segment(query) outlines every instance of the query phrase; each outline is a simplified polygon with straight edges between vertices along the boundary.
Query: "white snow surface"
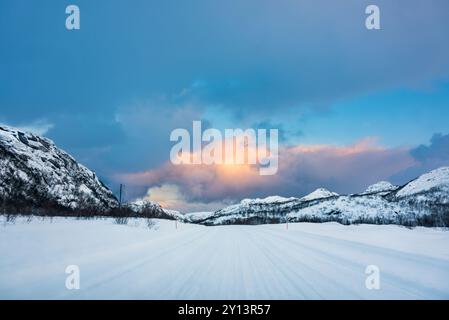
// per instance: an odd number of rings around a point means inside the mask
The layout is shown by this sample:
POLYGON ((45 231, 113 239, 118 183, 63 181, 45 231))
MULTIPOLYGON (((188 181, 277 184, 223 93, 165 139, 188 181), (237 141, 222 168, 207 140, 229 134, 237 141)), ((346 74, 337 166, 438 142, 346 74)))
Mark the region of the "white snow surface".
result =
POLYGON ((439 226, 448 226, 447 222, 449 198, 449 167, 442 167, 423 175, 401 187, 395 186, 385 180, 370 186, 364 193, 348 195, 339 195, 323 188, 318 189, 303 198, 284 198, 276 196, 263 199, 246 199, 237 204, 232 205, 205 216, 201 219, 185 219, 184 222, 195 222, 207 225, 240 224, 256 224, 292 222, 339 222, 344 224, 359 223, 389 224, 439 226))
POLYGON ((449 193, 449 167, 441 167, 431 171, 422 175, 416 179, 410 182, 397 192, 396 196, 399 198, 419 194, 437 188, 441 188, 441 191, 447 194, 449 193))
POLYGON ((239 203, 244 204, 264 204, 275 203, 286 202, 291 201, 297 199, 292 197, 291 198, 287 198, 279 196, 270 196, 262 199, 258 198, 254 199, 244 199, 239 203))
MULTIPOLYGON (((338 221, 346 223, 358 223, 361 221, 369 221, 373 222, 380 221, 384 223, 395 223, 398 214, 404 217, 408 217, 408 209, 402 207, 397 203, 387 201, 381 197, 376 195, 367 195, 362 197, 346 196, 341 196, 335 199, 329 199, 301 209, 297 211, 289 212, 288 217, 289 221, 299 221, 303 220, 316 221, 327 221, 335 219, 338 217, 338 221)), ((410 216, 411 219, 415 216, 410 216)))
POLYGON ((368 187, 362 194, 382 193, 386 193, 385 194, 398 189, 399 187, 394 185, 387 181, 381 181, 379 182, 374 184, 368 187))
POLYGON ((411 229, 390 225, 359 225, 345 226, 335 223, 310 224, 298 223, 252 226, 227 226, 209 227, 164 220, 154 220, 155 226, 148 228, 146 219, 131 219, 127 226, 115 224, 113 219, 91 220, 78 220, 70 218, 34 219, 28 223, 26 218, 18 218, 14 224, 7 223, 4 216, 0 219, 0 299, 7 299, 391 299, 449 299, 449 231, 422 227, 411 229), (68 290, 65 286, 67 275, 65 271, 68 265, 77 265, 80 270, 80 290, 68 290), (368 276, 365 272, 368 265, 376 265, 380 271, 380 290, 368 290, 364 284, 368 276))
POLYGON ((245 199, 241 200, 240 204, 246 205, 257 204, 263 204, 280 203, 292 201, 296 199, 296 198, 293 197, 287 198, 279 196, 270 196, 262 199, 258 198, 252 199, 245 199))
POLYGON ((334 192, 332 192, 324 188, 319 188, 317 189, 311 193, 301 198, 300 200, 304 201, 308 201, 325 198, 336 196, 338 196, 338 194, 334 192))
POLYGON ((181 220, 190 221, 197 221, 205 219, 210 217, 213 216, 214 212, 212 211, 204 211, 202 212, 196 212, 186 213, 182 215, 181 216, 181 220))
POLYGON ((158 210, 162 211, 163 210, 161 206, 158 203, 151 201, 143 199, 138 199, 128 204, 129 208, 133 211, 137 213, 141 213, 145 210, 158 210))

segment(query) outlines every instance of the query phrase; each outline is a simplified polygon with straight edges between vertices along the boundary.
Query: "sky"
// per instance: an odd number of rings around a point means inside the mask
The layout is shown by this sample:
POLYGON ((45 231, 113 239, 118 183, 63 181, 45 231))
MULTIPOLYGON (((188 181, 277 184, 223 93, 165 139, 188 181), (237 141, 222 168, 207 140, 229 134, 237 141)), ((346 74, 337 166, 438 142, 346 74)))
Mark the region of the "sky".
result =
POLYGON ((184 211, 213 210, 242 199, 275 195, 300 197, 321 186, 339 193, 362 192, 368 185, 383 179, 400 185, 424 172, 449 163, 449 2, 445 0, 341 0, 337 1, 311 0, 170 0, 158 1, 138 0, 54 1, 0 0, 0 122, 32 131, 51 138, 55 143, 98 174, 113 191, 117 193, 120 182, 126 185, 126 200, 144 198, 160 202, 166 207, 184 211), (205 126, 223 130, 227 128, 277 128, 280 136, 279 170, 276 175, 263 177, 247 165, 228 168, 200 165, 173 166, 168 159, 173 144, 169 139, 172 130, 178 128, 191 129, 193 120, 201 120, 205 126), (373 3, 380 8, 381 30, 367 30, 365 8, 373 3), (67 30, 65 8, 72 3, 80 8, 80 30, 67 30))

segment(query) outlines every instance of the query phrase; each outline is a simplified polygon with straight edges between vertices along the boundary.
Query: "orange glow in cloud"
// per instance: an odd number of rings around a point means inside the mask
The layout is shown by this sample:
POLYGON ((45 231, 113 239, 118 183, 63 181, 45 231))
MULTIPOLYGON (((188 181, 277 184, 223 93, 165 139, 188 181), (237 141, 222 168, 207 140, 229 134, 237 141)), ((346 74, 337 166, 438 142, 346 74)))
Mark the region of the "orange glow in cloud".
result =
MULTIPOLYGON (((229 158, 227 163, 210 165, 200 164, 196 165, 192 164, 186 164, 174 165, 169 162, 165 163, 162 167, 144 172, 125 174, 117 176, 120 180, 133 185, 142 186, 161 183, 163 181, 176 181, 181 180, 191 182, 191 184, 197 183, 208 183, 213 190, 215 184, 220 184, 224 186, 234 186, 233 188, 241 189, 262 183, 279 181, 278 174, 269 178, 259 176, 258 165, 240 164, 235 164, 229 158)), ((342 157, 344 158, 352 155, 361 154, 368 152, 382 152, 385 148, 376 145, 377 138, 373 137, 369 137, 348 146, 318 145, 299 145, 287 148, 283 148, 280 152, 280 166, 283 171, 287 171, 290 166, 302 160, 308 159, 308 155, 320 155, 325 158, 342 157)), ((188 153, 184 152, 182 158, 187 160, 193 158, 193 153, 188 153)), ((233 154, 228 157, 235 158, 235 148, 233 154)), ((323 172, 327 172, 330 168, 323 168, 323 172)), ((318 162, 322 165, 322 159, 318 162)))
POLYGON ((202 163, 206 163, 205 158, 210 158, 215 160, 213 164, 220 165, 235 165, 239 166, 242 164, 247 164, 254 165, 261 162, 262 158, 268 158, 274 156, 271 152, 270 148, 261 149, 261 147, 258 147, 256 141, 251 141, 243 134, 239 134, 241 135, 235 136, 231 139, 220 141, 207 142, 207 148, 203 146, 201 150, 189 151, 184 150, 175 155, 176 158, 174 162, 184 164, 190 164, 194 162, 193 159, 202 159, 202 163), (215 159, 215 153, 215 152, 219 153, 215 159), (232 146, 229 149, 228 146, 232 146))
POLYGON ((152 201, 158 198, 163 205, 173 209, 192 208, 193 203, 198 204, 195 208, 200 208, 199 202, 203 201, 206 208, 210 202, 219 202, 250 197, 255 191, 259 194, 286 196, 282 192, 288 190, 300 193, 308 192, 317 187, 328 187, 326 181, 337 186, 342 180, 344 188, 352 175, 358 176, 351 188, 355 189, 387 178, 391 175, 414 164, 407 149, 403 148, 388 149, 376 144, 377 138, 369 137, 351 145, 345 146, 323 145, 300 145, 282 148, 279 153, 279 171, 276 175, 268 176, 260 176, 258 165, 238 164, 217 164, 209 165, 201 164, 197 165, 189 164, 174 165, 169 161, 157 168, 142 172, 117 175, 117 180, 132 186, 148 187, 153 190, 152 201), (176 189, 165 187, 161 190, 154 189, 165 185, 175 185, 176 189), (159 197, 165 190, 167 194, 159 197), (313 185, 314 181, 320 185, 313 185))

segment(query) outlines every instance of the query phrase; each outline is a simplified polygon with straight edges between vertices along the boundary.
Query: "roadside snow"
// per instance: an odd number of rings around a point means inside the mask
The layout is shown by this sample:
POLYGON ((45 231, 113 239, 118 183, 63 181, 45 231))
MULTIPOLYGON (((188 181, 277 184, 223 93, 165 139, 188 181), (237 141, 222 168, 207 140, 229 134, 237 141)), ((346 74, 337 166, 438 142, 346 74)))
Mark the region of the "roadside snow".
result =
POLYGON ((265 299, 449 299, 449 231, 426 228, 409 229, 390 225, 369 225, 345 226, 335 223, 314 224, 296 223, 274 225, 207 227, 164 220, 154 220, 148 229, 146 219, 131 219, 127 226, 115 224, 114 219, 80 220, 66 218, 42 219, 35 218, 29 223, 26 218, 18 218, 14 224, 8 223, 0 216, 0 299, 7 299, 265 299), (81 290, 66 290, 65 285, 67 265, 79 265, 81 290), (377 265, 380 270, 380 290, 368 290, 365 286, 367 265, 377 265))

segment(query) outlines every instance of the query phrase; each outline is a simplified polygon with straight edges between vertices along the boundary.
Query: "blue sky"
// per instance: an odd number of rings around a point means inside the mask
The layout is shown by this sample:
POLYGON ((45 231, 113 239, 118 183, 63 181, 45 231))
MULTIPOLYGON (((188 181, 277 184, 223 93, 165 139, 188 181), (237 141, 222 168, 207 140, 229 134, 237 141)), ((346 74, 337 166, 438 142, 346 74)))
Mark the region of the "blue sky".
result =
POLYGON ((432 147, 431 137, 440 132, 443 141, 449 133, 449 3, 445 0, 384 1, 238 0, 215 1, 199 0, 130 1, 118 0, 77 1, 45 0, 38 1, 0 0, 0 123, 38 129, 99 174, 114 190, 122 175, 159 170, 168 159, 171 146, 168 138, 171 130, 179 127, 190 128, 193 120, 202 120, 212 127, 275 127, 281 129, 283 146, 305 145, 349 146, 376 136, 376 145, 390 152, 401 150, 408 155, 410 161, 401 160, 402 166, 392 163, 398 158, 388 159, 392 170, 358 178, 346 184, 334 173, 325 178, 306 167, 311 176, 297 176, 298 181, 285 183, 290 189, 268 184, 262 189, 249 186, 234 193, 232 186, 213 195, 191 192, 188 182, 158 180, 135 184, 128 180, 129 197, 143 196, 149 188, 175 185, 184 200, 197 203, 281 193, 285 195, 301 195, 322 184, 339 192, 353 192, 371 180, 392 178, 402 183, 412 175, 447 162, 445 144, 438 142, 441 158, 426 161, 413 157, 413 150, 423 144, 432 147), (79 6, 81 13, 81 29, 73 32, 65 29, 65 7, 72 3, 79 6), (381 30, 366 30, 365 25, 365 9, 368 4, 377 4, 381 10, 381 30))

